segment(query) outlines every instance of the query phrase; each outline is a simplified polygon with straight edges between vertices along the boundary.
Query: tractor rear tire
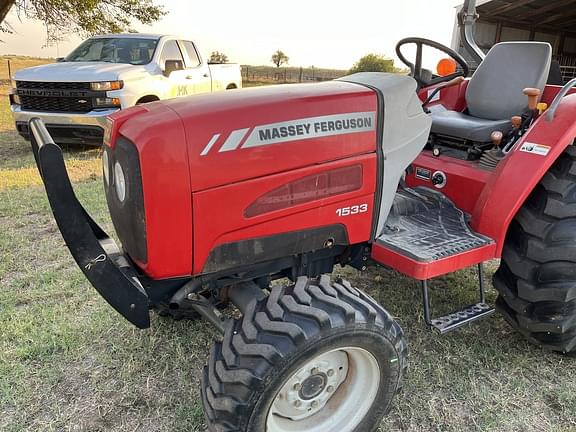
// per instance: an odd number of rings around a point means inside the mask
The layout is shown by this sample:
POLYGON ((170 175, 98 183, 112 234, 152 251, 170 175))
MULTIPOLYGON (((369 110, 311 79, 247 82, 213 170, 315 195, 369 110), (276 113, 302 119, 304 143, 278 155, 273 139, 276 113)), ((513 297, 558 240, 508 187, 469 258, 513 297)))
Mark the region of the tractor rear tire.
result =
POLYGON ((520 210, 511 224, 505 241, 501 263, 494 277, 494 285, 500 295, 497 301, 497 307, 509 323, 530 341, 546 349, 567 354, 576 354, 576 146, 570 146, 558 159, 543 178, 520 210))
POLYGON ((241 319, 228 322, 223 341, 215 343, 202 378, 202 400, 209 431, 248 431, 259 432, 310 431, 367 432, 375 430, 388 410, 407 366, 407 347, 402 330, 389 314, 370 297, 354 288, 346 281, 332 282, 327 275, 314 281, 302 276, 290 287, 274 287, 268 297, 260 301, 252 300, 241 319))

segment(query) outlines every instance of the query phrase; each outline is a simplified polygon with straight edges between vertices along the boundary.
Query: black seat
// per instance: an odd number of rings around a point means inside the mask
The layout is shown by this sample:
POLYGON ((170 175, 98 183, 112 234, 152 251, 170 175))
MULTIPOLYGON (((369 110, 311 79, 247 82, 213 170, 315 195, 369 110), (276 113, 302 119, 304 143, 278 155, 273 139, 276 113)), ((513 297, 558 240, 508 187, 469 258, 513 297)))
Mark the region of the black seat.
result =
POLYGON ((543 91, 549 74, 552 55, 551 44, 539 42, 506 42, 495 45, 489 52, 471 79, 466 92, 467 112, 463 113, 447 110, 437 106, 431 113, 433 122, 431 133, 483 143, 490 142, 490 134, 495 131, 508 132, 511 127, 511 116, 521 115, 527 107, 527 97, 521 92, 528 87, 538 88, 543 91))

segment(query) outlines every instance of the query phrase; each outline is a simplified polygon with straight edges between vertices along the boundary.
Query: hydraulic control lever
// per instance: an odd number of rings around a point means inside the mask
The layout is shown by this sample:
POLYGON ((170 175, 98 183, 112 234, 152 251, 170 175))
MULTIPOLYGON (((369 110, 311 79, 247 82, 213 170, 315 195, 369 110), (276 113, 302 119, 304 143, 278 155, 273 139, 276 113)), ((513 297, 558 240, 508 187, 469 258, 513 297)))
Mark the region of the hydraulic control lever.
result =
POLYGON ((536 111, 537 107, 541 93, 541 90, 536 88, 524 88, 523 92, 528 98, 528 106, 531 111, 536 111))
POLYGON ((511 120, 513 129, 509 134, 502 150, 505 155, 511 150, 514 145, 530 127, 537 118, 539 114, 539 101, 542 91, 537 88, 525 88, 522 93, 528 97, 528 107, 521 116, 514 116, 511 120))

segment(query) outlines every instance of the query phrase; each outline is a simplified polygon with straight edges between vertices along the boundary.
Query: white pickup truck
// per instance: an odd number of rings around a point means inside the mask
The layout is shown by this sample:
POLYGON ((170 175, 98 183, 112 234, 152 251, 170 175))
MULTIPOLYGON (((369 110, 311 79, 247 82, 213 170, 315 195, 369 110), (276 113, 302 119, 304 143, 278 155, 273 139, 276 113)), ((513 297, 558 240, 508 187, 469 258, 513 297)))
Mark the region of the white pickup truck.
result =
POLYGON ((242 84, 240 66, 236 64, 209 65, 203 61, 193 42, 173 36, 141 34, 113 34, 93 37, 85 41, 69 55, 55 63, 19 70, 14 76, 10 102, 18 133, 29 140, 28 120, 35 117, 42 118, 56 143, 101 144, 103 137, 102 125, 106 116, 120 109, 158 100, 201 93, 241 88, 242 84))

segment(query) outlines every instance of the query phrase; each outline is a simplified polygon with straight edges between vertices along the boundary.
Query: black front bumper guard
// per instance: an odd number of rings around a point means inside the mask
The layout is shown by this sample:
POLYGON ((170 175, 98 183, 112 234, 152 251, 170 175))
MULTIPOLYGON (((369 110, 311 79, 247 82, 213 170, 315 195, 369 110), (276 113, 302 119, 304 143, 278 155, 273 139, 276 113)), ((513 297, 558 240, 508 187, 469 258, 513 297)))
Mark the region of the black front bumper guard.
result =
POLYGON ((67 172, 61 148, 55 144, 41 119, 35 118, 29 121, 31 143, 37 165, 44 184, 50 205, 60 231, 72 255, 86 277, 104 299, 118 312, 138 328, 148 328, 150 324, 149 308, 150 304, 148 295, 133 266, 122 253, 115 242, 102 230, 86 211, 76 197, 67 172))

